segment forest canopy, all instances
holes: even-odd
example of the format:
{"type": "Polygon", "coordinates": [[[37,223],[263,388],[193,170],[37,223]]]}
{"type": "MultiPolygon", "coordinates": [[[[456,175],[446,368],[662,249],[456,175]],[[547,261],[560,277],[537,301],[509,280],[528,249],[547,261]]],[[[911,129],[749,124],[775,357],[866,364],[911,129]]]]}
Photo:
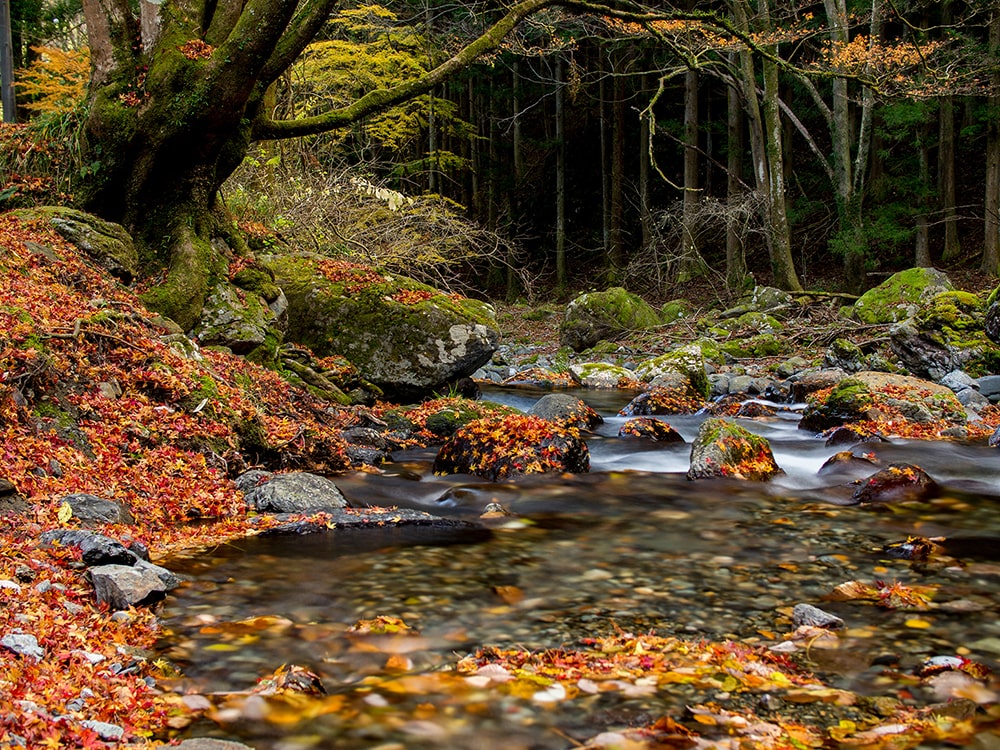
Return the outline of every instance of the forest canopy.
{"type": "MultiPolygon", "coordinates": [[[[862,289],[890,271],[914,265],[961,264],[997,274],[1000,146],[996,122],[1000,12],[990,3],[811,3],[738,0],[697,6],[528,0],[507,6],[271,0],[247,3],[167,2],[88,2],[82,3],[91,66],[84,104],[78,103],[85,56],[73,49],[72,5],[13,5],[18,59],[29,64],[18,76],[22,112],[73,142],[66,195],[105,218],[121,222],[138,238],[148,274],[168,270],[165,283],[147,293],[147,303],[184,323],[195,318],[214,264],[211,238],[220,236],[238,251],[242,244],[225,212],[223,184],[243,165],[237,194],[249,186],[275,194],[267,210],[250,218],[297,227],[315,242],[320,232],[276,206],[291,183],[317,191],[348,169],[408,197],[433,196],[452,215],[469,219],[495,238],[477,281],[497,288],[516,279],[490,269],[513,265],[562,289],[598,278],[655,294],[696,275],[716,274],[735,295],[754,277],[788,289],[819,285],[862,289]]],[[[388,244],[352,220],[338,231],[321,232],[331,252],[377,252],[388,244]]]]}

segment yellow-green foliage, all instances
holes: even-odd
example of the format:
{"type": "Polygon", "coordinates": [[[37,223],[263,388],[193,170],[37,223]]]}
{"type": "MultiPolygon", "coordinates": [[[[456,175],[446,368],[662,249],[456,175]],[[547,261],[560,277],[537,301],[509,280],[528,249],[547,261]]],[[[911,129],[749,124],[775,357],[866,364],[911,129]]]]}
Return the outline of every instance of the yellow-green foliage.
{"type": "MultiPolygon", "coordinates": [[[[307,48],[293,74],[296,115],[311,115],[351,103],[364,94],[375,89],[386,88],[420,77],[437,62],[435,50],[429,41],[414,27],[399,23],[394,13],[379,5],[368,5],[342,11],[333,16],[327,27],[328,39],[314,43],[307,48]]],[[[359,135],[373,147],[380,147],[398,152],[416,142],[427,126],[430,107],[430,97],[422,96],[382,114],[368,118],[353,135],[359,135]]],[[[469,125],[458,119],[452,102],[436,99],[434,105],[436,124],[461,137],[467,137],[471,131],[469,125]]],[[[342,142],[353,134],[345,131],[339,135],[342,142]]]]}
{"type": "Polygon", "coordinates": [[[24,107],[35,114],[64,113],[71,111],[83,102],[90,71],[89,49],[63,50],[51,47],[41,46],[32,48],[39,56],[28,68],[18,72],[17,81],[19,99],[24,107]]]}

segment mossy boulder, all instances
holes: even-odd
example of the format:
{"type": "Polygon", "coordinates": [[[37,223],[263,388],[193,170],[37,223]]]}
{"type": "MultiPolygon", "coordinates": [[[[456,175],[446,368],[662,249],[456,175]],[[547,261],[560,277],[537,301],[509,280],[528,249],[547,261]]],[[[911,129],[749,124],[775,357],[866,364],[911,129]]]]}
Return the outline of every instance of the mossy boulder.
{"type": "Polygon", "coordinates": [[[691,394],[698,396],[705,400],[710,396],[711,388],[701,347],[696,344],[690,344],[641,363],[636,368],[636,376],[640,381],[649,382],[668,373],[679,373],[685,377],[691,394]]]}
{"type": "Polygon", "coordinates": [[[877,286],[864,293],[854,304],[851,313],[854,318],[862,322],[872,324],[899,322],[914,316],[922,304],[932,299],[936,294],[955,290],[946,273],[930,268],[912,268],[894,274],[877,286]]]}
{"type": "Polygon", "coordinates": [[[660,310],[660,316],[662,323],[667,324],[686,318],[690,317],[694,311],[693,305],[685,299],[676,299],[664,303],[660,310]]]}
{"type": "Polygon", "coordinates": [[[937,294],[921,306],[911,322],[898,326],[891,334],[890,345],[894,353],[912,374],[938,381],[953,370],[967,370],[976,376],[995,372],[1000,363],[1000,351],[987,335],[985,322],[986,318],[983,301],[976,294],[960,291],[951,291],[937,294]]]}
{"type": "Polygon", "coordinates": [[[730,359],[743,359],[776,356],[786,353],[789,348],[785,341],[772,333],[763,333],[749,338],[728,340],[720,342],[719,347],[730,359]]]}
{"type": "Polygon", "coordinates": [[[257,294],[244,292],[227,281],[223,281],[215,286],[206,300],[200,320],[191,333],[202,345],[226,347],[236,354],[245,355],[264,344],[268,337],[268,330],[276,325],[276,317],[263,298],[257,294]]]}
{"type": "Polygon", "coordinates": [[[831,388],[810,394],[799,427],[818,432],[844,424],[865,421],[884,423],[899,421],[926,424],[938,422],[950,425],[965,424],[967,417],[964,408],[949,388],[932,382],[914,377],[873,371],[865,371],[843,379],[831,388]]]}
{"type": "Polygon", "coordinates": [[[593,346],[602,339],[613,339],[629,332],[639,331],[658,326],[661,322],[658,313],[644,300],[620,287],[615,287],[605,291],[588,293],[579,296],[567,305],[560,331],[560,343],[579,352],[593,346]]]}
{"type": "Polygon", "coordinates": [[[287,339],[310,348],[320,358],[338,353],[353,362],[364,379],[377,385],[390,397],[401,399],[415,398],[446,387],[449,382],[469,375],[490,359],[499,341],[493,310],[485,303],[448,294],[409,278],[312,254],[262,256],[288,301],[287,339]]]}
{"type": "Polygon", "coordinates": [[[692,445],[690,465],[687,477],[693,479],[720,477],[765,481],[783,472],[777,464],[769,444],[765,438],[755,435],[739,425],[721,418],[711,418],[703,422],[692,445]]]}
{"type": "Polygon", "coordinates": [[[131,282],[138,272],[139,258],[131,237],[121,225],[108,222],[86,212],[59,206],[47,206],[35,208],[14,210],[10,212],[22,221],[34,221],[51,227],[65,240],[79,249],[115,277],[126,283],[131,282]]]}
{"type": "Polygon", "coordinates": [[[614,389],[629,385],[634,382],[634,373],[620,366],[602,362],[575,363],[569,367],[569,372],[576,382],[585,387],[614,389]]]}

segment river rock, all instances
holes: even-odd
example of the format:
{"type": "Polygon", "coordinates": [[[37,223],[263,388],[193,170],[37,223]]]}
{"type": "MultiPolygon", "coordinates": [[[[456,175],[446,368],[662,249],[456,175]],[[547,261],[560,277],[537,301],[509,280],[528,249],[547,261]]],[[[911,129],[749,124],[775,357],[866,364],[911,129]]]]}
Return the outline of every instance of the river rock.
{"type": "Polygon", "coordinates": [[[698,479],[712,477],[726,477],[762,481],[783,473],[775,461],[768,441],[764,438],[753,434],[741,426],[720,418],[709,418],[702,423],[691,449],[690,467],[687,473],[688,479],[698,479]]]}
{"type": "Polygon", "coordinates": [[[493,310],[487,303],[453,296],[405,277],[312,254],[265,255],[261,261],[270,269],[288,301],[287,339],[310,348],[319,357],[341,354],[357,367],[363,379],[376,385],[393,399],[404,400],[421,397],[435,390],[444,390],[451,381],[470,375],[490,359],[499,341],[493,310]]]}
{"type": "Polygon", "coordinates": [[[617,389],[624,383],[629,383],[633,381],[634,375],[631,371],[619,366],[601,362],[588,362],[570,365],[569,371],[575,381],[583,387],[613,389],[617,389]]]}
{"type": "Polygon", "coordinates": [[[794,627],[809,626],[833,630],[842,629],[846,626],[843,619],[807,603],[801,603],[794,606],[792,615],[794,627]]]}
{"type": "Polygon", "coordinates": [[[856,483],[857,487],[853,494],[853,502],[863,504],[886,503],[922,500],[937,496],[940,490],[936,482],[919,467],[908,464],[895,463],[856,483]]]}
{"type": "Polygon", "coordinates": [[[954,287],[945,273],[931,268],[912,268],[894,274],[877,286],[864,293],[854,304],[851,313],[854,318],[868,324],[898,322],[914,316],[922,303],[929,300],[936,294],[946,291],[951,291],[954,287]]]}
{"type": "Polygon", "coordinates": [[[848,373],[853,373],[868,369],[865,355],[859,346],[846,339],[836,339],[827,350],[824,356],[824,367],[829,368],[836,368],[848,373]]]}
{"type": "Polygon", "coordinates": [[[603,339],[613,339],[626,333],[644,330],[660,325],[660,318],[656,311],[642,299],[620,287],[615,287],[605,291],[582,294],[568,304],[560,328],[560,344],[579,352],[592,347],[603,339]]]}
{"type": "Polygon", "coordinates": [[[564,427],[575,427],[589,430],[603,423],[603,418],[591,407],[587,403],[580,399],[565,393],[552,393],[544,396],[535,403],[528,413],[558,424],[564,427]]]}
{"type": "Polygon", "coordinates": [[[619,411],[619,416],[641,416],[661,414],[690,414],[695,412],[704,405],[704,399],[699,396],[694,396],[686,382],[676,387],[655,387],[638,395],[619,411]]]}
{"type": "Polygon", "coordinates": [[[346,507],[348,503],[332,480],[305,472],[292,472],[282,474],[273,474],[267,477],[259,478],[244,495],[248,506],[255,511],[265,513],[317,513],[346,507]]]}
{"type": "Polygon", "coordinates": [[[906,368],[914,375],[940,380],[953,370],[968,368],[994,370],[1000,355],[984,330],[984,317],[983,302],[977,295],[962,291],[940,292],[922,303],[912,320],[894,329],[890,336],[890,347],[906,368]]]}
{"type": "Polygon", "coordinates": [[[862,473],[871,471],[873,465],[877,464],[877,460],[864,454],[858,455],[854,452],[845,450],[837,453],[826,460],[817,472],[817,475],[826,477],[848,475],[858,476],[862,473]]]}
{"type": "Polygon", "coordinates": [[[240,742],[211,738],[192,738],[184,740],[177,745],[175,750],[254,750],[253,748],[240,742]]]}
{"type": "Polygon", "coordinates": [[[61,501],[69,504],[75,517],[84,522],[122,524],[134,524],[134,519],[128,509],[120,502],[104,499],[91,494],[83,493],[75,493],[63,497],[61,501]]]}
{"type": "Polygon", "coordinates": [[[831,427],[858,421],[882,421],[892,419],[902,419],[913,422],[942,422],[962,425],[968,420],[964,408],[949,388],[929,381],[913,377],[872,371],[863,371],[840,381],[820,398],[811,396],[799,424],[800,428],[820,432],[831,427]]]}
{"type": "Polygon", "coordinates": [[[805,401],[809,395],[817,391],[832,387],[848,376],[846,372],[838,368],[824,368],[804,371],[790,377],[791,391],[792,399],[797,402],[805,401]]]}
{"type": "Polygon", "coordinates": [[[617,434],[619,438],[637,438],[653,442],[669,444],[674,443],[685,443],[684,439],[669,423],[650,417],[638,417],[627,420],[620,428],[617,434]]]}
{"type": "MultiPolygon", "coordinates": [[[[690,344],[659,356],[639,363],[635,371],[636,377],[641,380],[652,383],[662,376],[669,375],[682,375],[692,395],[697,395],[703,400],[707,399],[711,391],[705,359],[702,349],[698,344],[690,344]]],[[[657,385],[667,385],[660,380],[657,385]]]]}
{"type": "Polygon", "coordinates": [[[436,474],[465,473],[483,477],[493,481],[530,473],[557,472],[583,473],[590,470],[589,448],[576,432],[533,415],[511,415],[476,420],[460,428],[441,448],[435,460],[433,469],[436,474]]]}
{"type": "Polygon", "coordinates": [[[43,532],[40,537],[40,546],[49,547],[57,544],[63,547],[76,547],[80,549],[83,562],[89,566],[114,565],[132,566],[140,560],[140,556],[115,539],[91,531],[71,529],[59,529],[43,532]]]}
{"type": "Polygon", "coordinates": [[[94,587],[96,598],[99,603],[107,603],[112,609],[121,610],[134,606],[153,604],[163,599],[168,591],[176,587],[180,582],[175,575],[163,568],[144,561],[138,561],[135,566],[117,565],[102,565],[88,568],[87,575],[94,587]]]}

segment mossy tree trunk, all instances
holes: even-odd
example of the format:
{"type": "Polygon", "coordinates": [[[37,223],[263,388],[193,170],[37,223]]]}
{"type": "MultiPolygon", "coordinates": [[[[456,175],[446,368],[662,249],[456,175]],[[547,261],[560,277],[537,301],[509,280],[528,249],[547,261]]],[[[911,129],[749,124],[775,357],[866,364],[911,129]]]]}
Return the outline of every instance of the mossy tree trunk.
{"type": "Polygon", "coordinates": [[[136,240],[146,276],[164,274],[162,282],[145,294],[145,303],[188,329],[196,323],[211,285],[226,270],[226,249],[216,241],[222,237],[238,250],[240,242],[222,208],[218,188],[241,162],[253,140],[290,138],[330,131],[427,92],[499,44],[521,19],[551,4],[554,0],[521,0],[478,37],[424,76],[386,89],[373,90],[343,108],[299,120],[273,120],[266,104],[268,88],[284,73],[324,25],[336,0],[139,0],[138,7],[126,0],[84,0],[92,67],[86,135],[89,161],[97,168],[81,191],[87,207],[105,218],[124,224],[136,240]]]}

